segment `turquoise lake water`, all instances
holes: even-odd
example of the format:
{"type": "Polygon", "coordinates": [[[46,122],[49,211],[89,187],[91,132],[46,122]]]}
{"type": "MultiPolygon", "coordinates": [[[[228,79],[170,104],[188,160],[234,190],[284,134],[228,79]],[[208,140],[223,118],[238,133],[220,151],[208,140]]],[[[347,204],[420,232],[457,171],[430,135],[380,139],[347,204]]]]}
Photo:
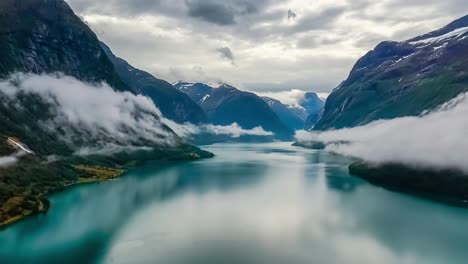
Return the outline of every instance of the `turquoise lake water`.
{"type": "Polygon", "coordinates": [[[287,143],[270,143],[266,144],[220,144],[204,147],[218,156],[212,159],[161,167],[153,165],[137,168],[116,180],[97,184],[76,187],[51,196],[52,206],[48,214],[31,217],[0,232],[0,263],[105,263],[220,264],[249,263],[288,264],[317,263],[321,264],[348,263],[377,263],[466,264],[468,259],[468,210],[448,206],[375,187],[349,175],[347,169],[350,159],[323,152],[294,147],[287,143]]]}

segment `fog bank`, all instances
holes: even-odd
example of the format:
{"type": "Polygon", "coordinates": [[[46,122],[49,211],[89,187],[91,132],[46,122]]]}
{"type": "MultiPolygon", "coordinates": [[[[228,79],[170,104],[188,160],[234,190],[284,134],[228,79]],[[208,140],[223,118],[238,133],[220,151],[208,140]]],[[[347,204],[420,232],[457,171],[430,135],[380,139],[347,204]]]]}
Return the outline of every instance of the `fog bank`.
{"type": "MultiPolygon", "coordinates": [[[[244,129],[237,124],[226,126],[218,126],[209,124],[197,126],[189,123],[181,125],[163,117],[160,111],[150,98],[128,92],[116,91],[106,83],[86,83],[59,73],[47,75],[42,75],[17,73],[5,80],[0,81],[0,97],[4,106],[13,107],[19,113],[36,105],[27,105],[21,100],[27,96],[34,99],[37,103],[45,103],[49,108],[50,113],[45,113],[43,119],[36,121],[43,130],[53,135],[57,135],[57,139],[75,148],[80,155],[111,153],[157,146],[170,146],[179,144],[183,141],[180,137],[188,139],[195,134],[203,134],[226,135],[235,138],[245,135],[270,136],[274,134],[260,128],[244,129]],[[83,141],[87,141],[86,147],[83,146],[83,141]]],[[[20,124],[26,126],[30,124],[20,124]]]]}
{"type": "Polygon", "coordinates": [[[468,93],[464,93],[433,111],[424,113],[418,117],[405,117],[388,120],[379,120],[363,126],[352,128],[320,132],[312,132],[300,131],[296,133],[296,139],[301,142],[318,141],[328,143],[326,150],[363,159],[367,161],[378,163],[394,162],[417,167],[444,168],[456,168],[468,173],[468,93]],[[350,143],[335,143],[340,141],[345,141],[350,143]]]}

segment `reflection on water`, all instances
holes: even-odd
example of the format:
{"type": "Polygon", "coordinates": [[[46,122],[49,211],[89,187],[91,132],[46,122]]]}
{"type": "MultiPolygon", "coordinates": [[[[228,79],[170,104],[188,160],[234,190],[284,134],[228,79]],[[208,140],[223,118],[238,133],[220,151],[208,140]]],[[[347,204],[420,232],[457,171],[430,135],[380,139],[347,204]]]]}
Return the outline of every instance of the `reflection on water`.
{"type": "Polygon", "coordinates": [[[347,170],[349,159],[325,153],[293,147],[285,143],[266,144],[221,144],[207,147],[218,155],[213,159],[159,168],[148,166],[136,169],[121,179],[96,185],[78,187],[54,196],[52,209],[47,215],[30,218],[0,233],[0,263],[244,263],[464,263],[468,256],[465,246],[468,241],[468,211],[382,190],[349,176],[347,170]]]}

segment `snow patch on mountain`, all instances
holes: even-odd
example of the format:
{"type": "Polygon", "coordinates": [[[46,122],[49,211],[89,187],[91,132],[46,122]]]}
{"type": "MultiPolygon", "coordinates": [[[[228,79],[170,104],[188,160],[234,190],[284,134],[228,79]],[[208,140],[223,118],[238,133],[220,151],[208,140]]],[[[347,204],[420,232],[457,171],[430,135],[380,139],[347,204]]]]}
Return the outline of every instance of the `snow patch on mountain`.
{"type": "Polygon", "coordinates": [[[431,44],[444,41],[444,40],[455,39],[463,35],[468,32],[468,25],[467,27],[463,27],[459,28],[447,33],[440,36],[428,38],[416,41],[410,42],[409,43],[413,45],[424,44],[431,44]]]}

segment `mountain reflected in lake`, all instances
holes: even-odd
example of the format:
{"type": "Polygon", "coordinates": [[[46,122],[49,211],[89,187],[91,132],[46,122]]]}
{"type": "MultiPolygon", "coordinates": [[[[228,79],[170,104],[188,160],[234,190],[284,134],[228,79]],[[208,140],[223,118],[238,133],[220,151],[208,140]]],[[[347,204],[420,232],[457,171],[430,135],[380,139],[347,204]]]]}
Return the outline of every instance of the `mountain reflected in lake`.
{"type": "Polygon", "coordinates": [[[468,231],[465,227],[468,220],[468,211],[380,189],[348,175],[347,166],[351,160],[336,155],[293,147],[286,143],[263,144],[220,144],[206,147],[217,155],[214,159],[163,166],[155,164],[137,168],[118,180],[100,184],[76,187],[52,197],[52,207],[47,215],[33,217],[0,232],[0,263],[223,263],[299,263],[464,263],[468,256],[465,246],[468,241],[468,231]]]}

